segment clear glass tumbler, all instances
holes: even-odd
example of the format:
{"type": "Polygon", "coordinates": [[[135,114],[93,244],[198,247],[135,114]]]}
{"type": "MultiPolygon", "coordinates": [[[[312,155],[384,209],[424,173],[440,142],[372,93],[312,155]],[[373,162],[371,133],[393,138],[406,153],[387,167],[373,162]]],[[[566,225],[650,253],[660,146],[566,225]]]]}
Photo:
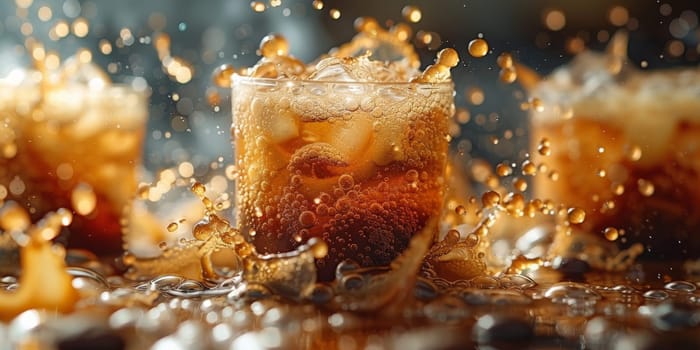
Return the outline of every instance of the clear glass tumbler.
{"type": "Polygon", "coordinates": [[[65,83],[59,86],[44,86],[40,84],[13,84],[4,81],[0,86],[0,195],[0,201],[15,201],[27,210],[34,222],[40,219],[47,213],[62,207],[73,210],[74,219],[66,235],[62,235],[58,240],[67,240],[68,247],[87,248],[96,253],[118,253],[122,248],[120,219],[137,191],[137,173],[141,160],[148,108],[148,99],[145,91],[136,91],[131,87],[111,84],[97,88],[82,84],[65,83]]]}
{"type": "Polygon", "coordinates": [[[412,236],[422,230],[430,218],[441,215],[445,191],[445,171],[448,148],[448,122],[454,110],[452,83],[408,83],[340,82],[254,78],[235,75],[232,84],[233,125],[232,132],[238,176],[236,189],[237,207],[237,222],[261,253],[286,252],[314,237],[322,238],[330,246],[327,257],[317,262],[320,280],[333,280],[337,263],[350,258],[363,266],[387,265],[407,247],[412,236]]]}

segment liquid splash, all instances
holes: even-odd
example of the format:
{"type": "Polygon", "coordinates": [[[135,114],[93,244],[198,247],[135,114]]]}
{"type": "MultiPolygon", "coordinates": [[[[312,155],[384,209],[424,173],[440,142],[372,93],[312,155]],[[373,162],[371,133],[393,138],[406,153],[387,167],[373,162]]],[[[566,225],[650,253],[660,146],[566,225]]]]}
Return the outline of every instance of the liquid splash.
{"type": "Polygon", "coordinates": [[[65,250],[60,245],[54,245],[51,241],[59,232],[61,228],[70,225],[72,218],[72,214],[64,208],[48,214],[36,224],[31,225],[28,213],[15,202],[7,202],[0,209],[0,225],[3,231],[2,235],[11,236],[16,242],[20,250],[20,259],[21,273],[17,290],[10,292],[0,292],[0,320],[7,321],[12,319],[23,311],[31,309],[41,309],[63,313],[71,312],[80,297],[72,285],[72,276],[67,272],[64,260],[65,250]]]}
{"type": "Polygon", "coordinates": [[[206,209],[204,218],[195,225],[192,233],[194,238],[180,241],[176,247],[166,247],[160,257],[145,259],[130,255],[124,256],[124,263],[130,267],[129,278],[139,280],[165,274],[176,274],[188,278],[205,282],[221,282],[228,276],[235,276],[238,282],[236,288],[245,288],[245,285],[261,285],[274,293],[292,298],[299,298],[308,294],[316,281],[316,268],[313,260],[323,258],[327,253],[327,247],[323,241],[313,239],[291,252],[279,254],[263,255],[258,254],[253,246],[245,240],[240,231],[232,227],[228,221],[217,215],[212,201],[205,196],[206,188],[200,183],[194,183],[191,191],[198,196],[206,209]],[[216,271],[213,255],[224,250],[233,254],[227,256],[229,270],[224,276],[216,271]]]}

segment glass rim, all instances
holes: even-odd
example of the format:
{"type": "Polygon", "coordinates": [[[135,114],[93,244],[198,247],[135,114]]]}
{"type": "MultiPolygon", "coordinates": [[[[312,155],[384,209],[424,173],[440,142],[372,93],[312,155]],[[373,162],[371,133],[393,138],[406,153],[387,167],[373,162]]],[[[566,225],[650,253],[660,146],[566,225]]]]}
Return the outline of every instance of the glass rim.
{"type": "Polygon", "coordinates": [[[404,87],[416,87],[424,89],[429,88],[441,89],[448,88],[454,89],[454,81],[452,80],[441,82],[419,82],[399,81],[395,82],[389,81],[349,81],[327,80],[294,79],[290,78],[275,78],[257,77],[243,76],[235,73],[231,75],[231,88],[237,83],[244,83],[250,85],[267,87],[276,86],[280,84],[284,84],[292,86],[303,85],[346,85],[350,86],[354,85],[363,86],[380,86],[389,87],[393,86],[404,87]]]}

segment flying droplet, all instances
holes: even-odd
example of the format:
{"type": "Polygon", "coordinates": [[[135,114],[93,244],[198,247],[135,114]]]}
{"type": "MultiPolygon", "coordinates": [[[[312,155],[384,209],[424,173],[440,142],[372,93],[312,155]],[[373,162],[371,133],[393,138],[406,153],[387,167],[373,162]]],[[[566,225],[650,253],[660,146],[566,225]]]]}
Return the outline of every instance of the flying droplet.
{"type": "Polygon", "coordinates": [[[471,41],[468,45],[468,50],[471,56],[476,58],[480,58],[486,56],[488,52],[489,48],[488,43],[483,39],[479,38],[471,41]]]}
{"type": "Polygon", "coordinates": [[[573,224],[580,224],[584,222],[585,221],[586,213],[583,209],[579,208],[569,208],[567,213],[568,217],[568,221],[573,224]]]}

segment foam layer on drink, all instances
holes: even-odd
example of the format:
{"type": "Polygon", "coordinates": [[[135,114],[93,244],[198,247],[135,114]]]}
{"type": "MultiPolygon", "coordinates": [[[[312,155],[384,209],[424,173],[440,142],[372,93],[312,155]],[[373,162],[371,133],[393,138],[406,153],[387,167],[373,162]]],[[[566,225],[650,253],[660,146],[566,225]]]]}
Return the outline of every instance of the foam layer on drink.
{"type": "Polygon", "coordinates": [[[542,101],[541,107],[535,108],[532,114],[534,123],[555,123],[571,118],[584,118],[607,124],[612,127],[620,129],[632,144],[641,147],[643,156],[639,161],[646,164],[659,161],[680,123],[700,123],[700,68],[642,71],[634,68],[625,56],[626,37],[618,35],[611,44],[608,53],[585,52],[579,55],[568,65],[556,70],[539,84],[530,95],[542,101]]]}
{"type": "MultiPolygon", "coordinates": [[[[289,53],[289,44],[283,36],[276,34],[271,34],[262,39],[258,52],[262,57],[254,67],[240,69],[237,74],[258,78],[266,78],[338,82],[409,82],[438,83],[451,81],[450,68],[456,66],[460,60],[455,49],[447,48],[439,52],[435,64],[427,66],[423,72],[419,71],[420,63],[418,56],[410,42],[411,28],[401,22],[387,30],[381,27],[374,18],[362,17],[355,20],[355,27],[358,33],[350,42],[333,49],[327,54],[321,56],[318,60],[307,65],[289,53]]],[[[219,85],[227,88],[230,84],[230,80],[223,76],[216,80],[219,85]]],[[[219,73],[231,74],[228,70],[223,69],[219,73]]]]}

